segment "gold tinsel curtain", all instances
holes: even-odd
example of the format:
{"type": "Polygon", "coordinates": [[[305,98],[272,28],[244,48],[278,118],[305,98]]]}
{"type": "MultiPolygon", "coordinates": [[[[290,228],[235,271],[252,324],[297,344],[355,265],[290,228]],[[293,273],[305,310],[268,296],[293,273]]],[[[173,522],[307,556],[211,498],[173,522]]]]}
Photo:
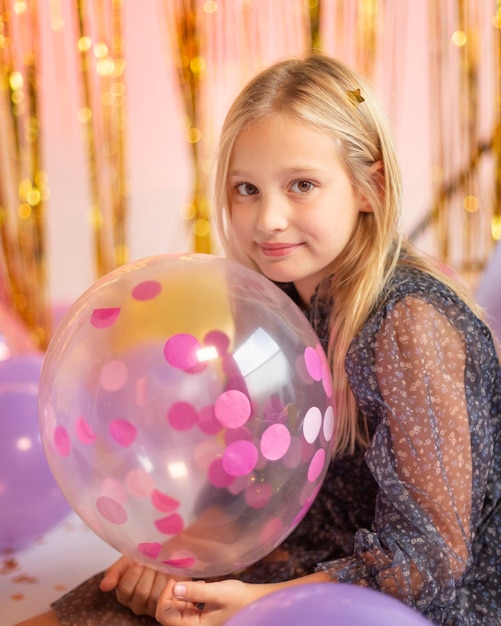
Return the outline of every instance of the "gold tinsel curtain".
{"type": "MultiPolygon", "coordinates": [[[[184,110],[184,132],[192,167],[192,193],[188,208],[176,208],[191,233],[194,251],[219,252],[211,227],[211,177],[213,152],[222,119],[230,101],[250,76],[273,61],[313,49],[337,56],[356,66],[372,80],[393,120],[401,119],[403,96],[414,88],[415,77],[408,75],[409,36],[414,30],[417,5],[413,0],[160,0],[142,5],[141,11],[156,11],[166,49],[173,53],[155,61],[160,64],[174,61],[177,73],[176,85],[184,110]]],[[[494,241],[501,238],[499,84],[500,28],[501,22],[499,2],[470,0],[428,0],[418,8],[427,13],[428,22],[421,46],[428,77],[426,111],[417,112],[416,124],[429,115],[431,164],[424,186],[432,186],[430,206],[423,207],[424,218],[410,230],[411,238],[465,275],[473,284],[490,253],[494,241]]],[[[44,4],[33,0],[0,0],[0,302],[2,315],[14,315],[38,346],[45,347],[51,334],[50,293],[47,276],[46,217],[50,207],[49,184],[43,165],[44,131],[41,112],[40,60],[42,56],[38,8],[44,4]]],[[[80,120],[90,201],[89,216],[96,278],[128,260],[128,201],[135,172],[128,172],[126,95],[135,85],[126,85],[127,47],[124,0],[72,0],[68,6],[61,0],[50,0],[50,10],[54,17],[64,12],[72,18],[60,23],[59,31],[76,44],[72,54],[63,59],[79,90],[79,106],[67,114],[80,120]]],[[[157,124],[172,125],[176,121],[159,117],[157,124]]]]}

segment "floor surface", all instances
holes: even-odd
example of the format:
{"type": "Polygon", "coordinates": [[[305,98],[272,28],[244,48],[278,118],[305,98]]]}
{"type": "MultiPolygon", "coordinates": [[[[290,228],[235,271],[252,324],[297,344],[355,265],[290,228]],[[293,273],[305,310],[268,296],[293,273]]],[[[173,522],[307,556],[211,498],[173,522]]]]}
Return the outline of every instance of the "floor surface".
{"type": "Polygon", "coordinates": [[[11,626],[20,621],[49,609],[50,603],[92,575],[104,569],[120,556],[117,552],[91,531],[75,513],[71,512],[65,519],[26,548],[18,552],[0,555],[0,626],[11,626]]]}

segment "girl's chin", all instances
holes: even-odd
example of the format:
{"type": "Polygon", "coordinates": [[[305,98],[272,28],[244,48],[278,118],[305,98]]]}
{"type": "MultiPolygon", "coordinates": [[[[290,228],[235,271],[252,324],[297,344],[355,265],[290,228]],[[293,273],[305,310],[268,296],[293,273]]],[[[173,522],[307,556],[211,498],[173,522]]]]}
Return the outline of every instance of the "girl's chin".
{"type": "Polygon", "coordinates": [[[295,270],[291,263],[279,262],[267,262],[262,259],[254,259],[254,262],[260,272],[270,280],[274,282],[283,283],[291,283],[301,279],[301,275],[295,270]]]}
{"type": "Polygon", "coordinates": [[[277,283],[293,283],[298,278],[295,276],[281,272],[264,271],[262,268],[260,272],[270,280],[277,283]]]}

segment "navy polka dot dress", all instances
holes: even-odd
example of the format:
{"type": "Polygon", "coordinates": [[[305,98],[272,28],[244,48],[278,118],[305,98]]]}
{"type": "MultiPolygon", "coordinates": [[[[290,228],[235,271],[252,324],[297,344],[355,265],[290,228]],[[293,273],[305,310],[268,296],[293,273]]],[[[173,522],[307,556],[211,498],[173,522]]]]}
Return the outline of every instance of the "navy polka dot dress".
{"type": "MultiPolygon", "coordinates": [[[[351,387],[370,428],[371,440],[368,449],[333,461],[319,496],[302,524],[286,541],[282,549],[291,556],[288,562],[272,564],[288,577],[319,569],[329,572],[333,580],[370,586],[398,597],[438,625],[501,625],[501,367],[490,332],[458,297],[441,283],[416,269],[399,268],[382,302],[352,343],[345,363],[351,387]]],[[[315,297],[307,315],[326,347],[328,337],[327,318],[330,304],[315,297]]]]}

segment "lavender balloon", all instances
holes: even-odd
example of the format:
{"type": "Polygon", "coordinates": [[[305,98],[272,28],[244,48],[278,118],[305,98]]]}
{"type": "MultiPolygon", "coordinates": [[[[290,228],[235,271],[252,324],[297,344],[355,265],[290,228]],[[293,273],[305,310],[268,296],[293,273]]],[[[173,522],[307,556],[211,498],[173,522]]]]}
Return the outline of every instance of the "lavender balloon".
{"type": "Polygon", "coordinates": [[[38,426],[38,393],[42,356],[35,354],[27,354],[12,357],[4,361],[0,361],[0,551],[21,549],[30,544],[36,537],[50,529],[67,515],[71,509],[53,477],[44,452],[38,426]]]}
{"type": "Polygon", "coordinates": [[[501,273],[501,242],[498,243],[479,283],[476,293],[476,298],[485,310],[489,322],[495,336],[501,341],[501,283],[500,279],[501,273]]]}
{"type": "Polygon", "coordinates": [[[301,586],[294,586],[271,594],[246,607],[227,622],[225,626],[277,626],[283,624],[289,626],[302,626],[309,624],[320,626],[432,626],[430,622],[421,615],[398,600],[384,593],[355,585],[339,583],[315,583],[301,586]]]}
{"type": "Polygon", "coordinates": [[[294,529],[312,504],[327,470],[334,441],[334,414],[331,403],[332,385],[328,364],[318,339],[303,314],[281,290],[260,274],[213,255],[190,254],[152,257],[125,265],[102,278],[77,300],[60,323],[46,354],[40,388],[40,421],[44,445],[54,475],[77,513],[99,536],[117,550],[155,569],[201,578],[223,575],[255,562],[270,552],[294,529]]]}

